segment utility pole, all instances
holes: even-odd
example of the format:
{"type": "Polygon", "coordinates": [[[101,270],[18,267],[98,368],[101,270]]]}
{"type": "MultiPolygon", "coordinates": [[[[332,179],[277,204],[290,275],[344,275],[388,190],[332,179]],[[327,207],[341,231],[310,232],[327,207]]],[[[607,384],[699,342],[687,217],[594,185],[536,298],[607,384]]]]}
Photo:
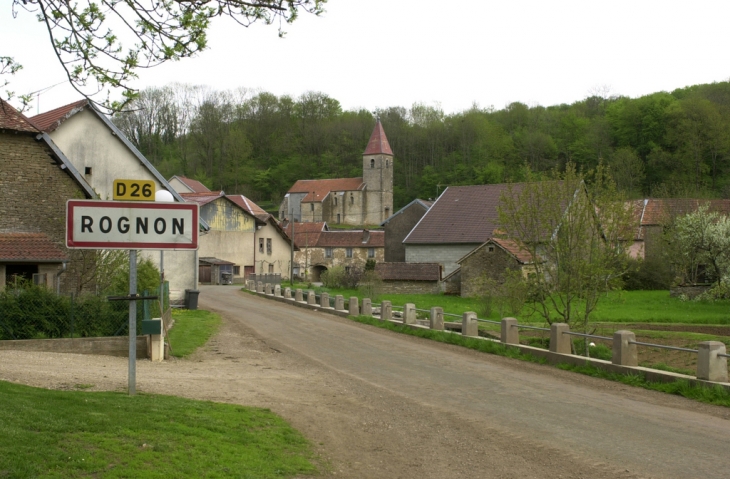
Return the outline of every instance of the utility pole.
{"type": "Polygon", "coordinates": [[[291,248],[290,271],[290,283],[293,288],[294,278],[294,237],[295,227],[295,223],[292,219],[291,224],[291,239],[290,237],[291,242],[290,246],[291,248]]]}

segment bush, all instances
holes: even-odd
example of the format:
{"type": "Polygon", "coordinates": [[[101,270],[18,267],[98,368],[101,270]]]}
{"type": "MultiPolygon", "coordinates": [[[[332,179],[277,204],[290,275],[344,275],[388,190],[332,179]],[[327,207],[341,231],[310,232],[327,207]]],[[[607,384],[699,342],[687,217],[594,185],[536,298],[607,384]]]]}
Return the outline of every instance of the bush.
{"type": "Polygon", "coordinates": [[[347,270],[342,266],[334,266],[321,274],[320,278],[325,288],[341,288],[352,289],[357,288],[363,272],[358,268],[352,267],[347,270]]]}
{"type": "Polygon", "coordinates": [[[366,270],[360,278],[359,289],[364,298],[370,298],[374,302],[378,301],[383,290],[383,285],[382,280],[378,274],[373,270],[366,270]]]}
{"type": "Polygon", "coordinates": [[[629,290],[667,290],[671,287],[674,276],[672,268],[669,262],[657,257],[650,257],[644,260],[636,259],[630,259],[628,263],[628,268],[623,277],[624,285],[624,289],[629,290]]]}

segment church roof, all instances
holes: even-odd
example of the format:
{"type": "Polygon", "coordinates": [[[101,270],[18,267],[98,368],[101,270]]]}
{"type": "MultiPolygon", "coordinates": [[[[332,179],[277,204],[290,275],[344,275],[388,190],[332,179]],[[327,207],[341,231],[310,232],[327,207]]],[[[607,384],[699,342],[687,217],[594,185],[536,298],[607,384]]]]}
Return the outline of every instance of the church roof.
{"type": "Polygon", "coordinates": [[[304,202],[320,202],[332,191],[351,191],[364,189],[363,177],[357,178],[344,178],[332,179],[310,180],[298,180],[290,189],[287,193],[308,193],[301,201],[304,202]]]}
{"type": "Polygon", "coordinates": [[[367,155],[384,154],[393,156],[393,153],[386,136],[380,120],[378,120],[375,126],[365,151],[364,151],[363,155],[367,155]]]}
{"type": "Polygon", "coordinates": [[[39,131],[30,120],[14,108],[8,103],[1,99],[0,100],[0,129],[4,129],[21,132],[38,133],[39,131]]]}

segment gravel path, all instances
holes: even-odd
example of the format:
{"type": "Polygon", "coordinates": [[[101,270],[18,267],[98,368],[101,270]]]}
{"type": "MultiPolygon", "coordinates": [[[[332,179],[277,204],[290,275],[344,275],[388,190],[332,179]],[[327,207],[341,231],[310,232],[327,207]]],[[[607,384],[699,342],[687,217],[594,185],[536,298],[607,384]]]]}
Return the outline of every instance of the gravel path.
{"type": "MultiPolygon", "coordinates": [[[[730,433],[729,410],[688,401],[684,399],[573,374],[548,367],[492,356],[373,328],[327,314],[300,309],[243,293],[231,287],[202,287],[200,306],[221,313],[225,321],[220,333],[190,359],[157,363],[138,361],[138,391],[266,407],[283,416],[314,443],[327,477],[370,478],[607,478],[652,477],[670,478],[721,477],[730,469],[730,459],[724,446],[730,433]]],[[[49,388],[70,389],[92,385],[89,390],[126,390],[126,358],[47,353],[0,351],[0,379],[49,388]]]]}

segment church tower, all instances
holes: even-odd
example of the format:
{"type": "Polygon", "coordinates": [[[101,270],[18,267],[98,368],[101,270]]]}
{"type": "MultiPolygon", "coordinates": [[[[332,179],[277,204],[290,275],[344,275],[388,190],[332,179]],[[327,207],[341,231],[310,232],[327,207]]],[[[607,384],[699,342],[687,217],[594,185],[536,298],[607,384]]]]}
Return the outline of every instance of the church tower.
{"type": "Polygon", "coordinates": [[[378,225],[393,214],[393,153],[390,147],[379,117],[363,155],[363,181],[365,185],[364,217],[363,224],[372,225],[378,225]]]}

